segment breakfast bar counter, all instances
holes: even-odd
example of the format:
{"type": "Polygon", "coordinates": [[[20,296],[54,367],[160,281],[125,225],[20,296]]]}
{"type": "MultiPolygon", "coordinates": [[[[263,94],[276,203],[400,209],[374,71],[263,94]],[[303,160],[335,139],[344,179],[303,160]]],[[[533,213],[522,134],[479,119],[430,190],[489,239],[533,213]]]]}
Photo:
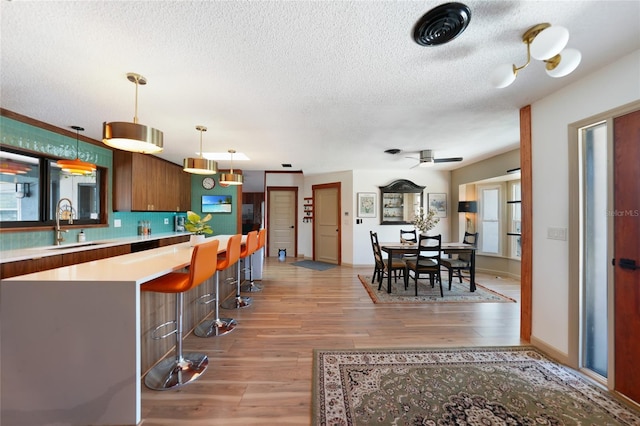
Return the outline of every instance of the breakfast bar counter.
{"type": "MultiPolygon", "coordinates": [[[[0,286],[0,309],[2,313],[0,356],[1,379],[0,388],[0,423],[13,425],[56,424],[83,425],[135,425],[141,421],[141,377],[150,366],[164,356],[171,346],[168,342],[154,355],[144,359],[147,330],[164,321],[163,311],[173,311],[167,305],[157,309],[143,298],[153,296],[140,293],[140,284],[173,271],[182,269],[190,263],[192,248],[187,242],[170,246],[4,279],[0,286]]],[[[197,293],[189,296],[191,310],[187,316],[191,319],[188,330],[210,313],[210,308],[196,303],[197,293]]],[[[210,292],[211,279],[194,289],[203,294],[210,292]]],[[[220,243],[220,253],[225,251],[229,236],[216,236],[220,243]]],[[[169,304],[170,299],[162,299],[161,305],[169,304]]],[[[223,273],[233,274],[233,267],[223,273]]]]}

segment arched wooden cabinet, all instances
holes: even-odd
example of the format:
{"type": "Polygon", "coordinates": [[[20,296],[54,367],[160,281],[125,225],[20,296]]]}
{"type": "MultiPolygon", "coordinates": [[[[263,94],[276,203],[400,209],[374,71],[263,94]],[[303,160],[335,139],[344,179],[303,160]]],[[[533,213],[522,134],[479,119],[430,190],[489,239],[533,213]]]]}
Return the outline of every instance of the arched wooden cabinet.
{"type": "Polygon", "coordinates": [[[387,225],[410,224],[413,219],[415,214],[423,207],[423,191],[426,186],[420,186],[408,180],[403,179],[392,182],[385,186],[380,186],[381,198],[380,206],[381,210],[381,225],[387,225]]]}

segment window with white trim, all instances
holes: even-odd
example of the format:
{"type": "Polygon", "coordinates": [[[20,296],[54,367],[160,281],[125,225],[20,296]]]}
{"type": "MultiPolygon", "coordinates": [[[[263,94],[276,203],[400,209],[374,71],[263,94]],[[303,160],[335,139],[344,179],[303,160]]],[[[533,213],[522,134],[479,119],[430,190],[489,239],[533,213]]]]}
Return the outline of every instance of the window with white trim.
{"type": "Polygon", "coordinates": [[[503,197],[501,193],[503,186],[499,184],[491,184],[489,185],[478,185],[479,212],[478,217],[478,223],[479,241],[478,250],[480,254],[501,255],[501,239],[502,241],[501,222],[502,214],[501,201],[503,197]]]}

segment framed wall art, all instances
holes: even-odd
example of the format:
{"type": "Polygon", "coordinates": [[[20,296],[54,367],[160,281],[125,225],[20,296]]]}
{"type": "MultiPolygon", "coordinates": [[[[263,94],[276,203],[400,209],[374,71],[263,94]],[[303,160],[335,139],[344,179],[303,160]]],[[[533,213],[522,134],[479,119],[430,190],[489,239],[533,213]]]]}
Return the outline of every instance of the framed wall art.
{"type": "Polygon", "coordinates": [[[447,217],[447,193],[428,193],[428,208],[435,210],[438,217],[445,218],[447,217]]]}
{"type": "Polygon", "coordinates": [[[371,218],[376,217],[376,193],[367,193],[363,192],[357,194],[357,216],[361,218],[371,218]]]}

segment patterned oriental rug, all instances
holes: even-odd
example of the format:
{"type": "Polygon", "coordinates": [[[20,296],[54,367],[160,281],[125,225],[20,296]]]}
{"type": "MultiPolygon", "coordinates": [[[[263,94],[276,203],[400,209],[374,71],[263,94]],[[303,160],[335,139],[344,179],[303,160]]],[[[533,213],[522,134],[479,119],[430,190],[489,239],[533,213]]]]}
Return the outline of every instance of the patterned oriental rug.
{"type": "Polygon", "coordinates": [[[640,425],[640,412],[626,405],[579,374],[549,359],[532,347],[504,347],[500,348],[465,348],[398,350],[314,350],[313,421],[314,426],[377,425],[614,425],[640,425]]]}
{"type": "Polygon", "coordinates": [[[445,275],[443,278],[443,289],[444,297],[440,297],[439,287],[437,284],[432,288],[428,279],[418,280],[418,296],[415,296],[415,286],[412,278],[406,291],[404,285],[403,279],[399,279],[396,283],[392,278],[392,293],[387,293],[387,283],[385,277],[381,290],[378,290],[378,282],[371,283],[372,276],[357,275],[360,281],[365,288],[374,303],[379,304],[390,303],[388,304],[417,303],[433,303],[460,302],[515,302],[515,300],[480,285],[476,283],[476,292],[469,292],[469,282],[463,279],[463,283],[459,283],[457,278],[453,280],[451,292],[448,289],[448,280],[445,275]]]}

